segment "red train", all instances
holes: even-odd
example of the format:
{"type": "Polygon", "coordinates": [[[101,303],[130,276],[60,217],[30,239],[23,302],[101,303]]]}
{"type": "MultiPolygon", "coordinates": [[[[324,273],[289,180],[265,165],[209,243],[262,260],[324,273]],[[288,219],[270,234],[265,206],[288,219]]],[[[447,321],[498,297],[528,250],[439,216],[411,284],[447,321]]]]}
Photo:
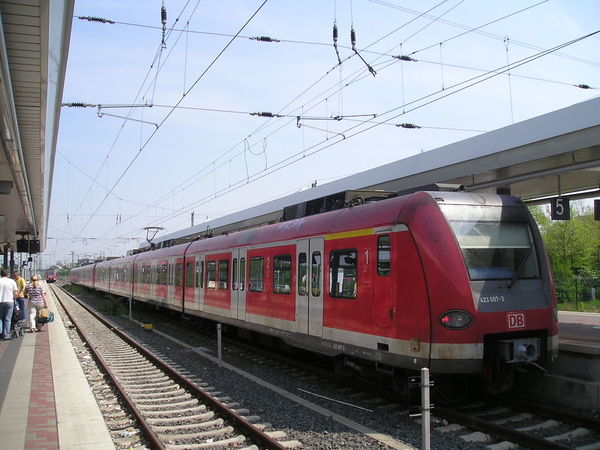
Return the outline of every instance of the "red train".
{"type": "Polygon", "coordinates": [[[46,272],[46,282],[48,283],[52,283],[56,282],[57,276],[57,271],[53,269],[48,269],[46,272]]]}
{"type": "Polygon", "coordinates": [[[71,276],[74,283],[184,313],[190,317],[221,322],[244,337],[256,333],[276,338],[291,346],[334,357],[338,368],[389,380],[394,384],[405,385],[406,375],[427,366],[434,374],[481,374],[487,385],[497,390],[508,388],[517,372],[538,372],[558,354],[558,324],[555,293],[547,257],[537,227],[525,205],[516,197],[458,192],[418,192],[403,196],[160,249],[72,269],[71,276]]]}

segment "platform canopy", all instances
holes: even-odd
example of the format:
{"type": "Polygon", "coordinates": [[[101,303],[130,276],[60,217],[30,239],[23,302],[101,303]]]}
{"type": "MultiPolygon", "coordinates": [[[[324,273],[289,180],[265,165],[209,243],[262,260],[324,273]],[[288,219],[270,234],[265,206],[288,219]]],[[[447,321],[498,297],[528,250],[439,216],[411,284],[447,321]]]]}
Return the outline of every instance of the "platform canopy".
{"type": "Polygon", "coordinates": [[[41,252],[45,248],[61,100],[64,83],[74,4],[74,0],[0,0],[0,229],[0,251],[14,250],[18,240],[24,239],[35,242],[39,241],[41,252]]]}
{"type": "Polygon", "coordinates": [[[408,192],[416,190],[463,189],[473,192],[511,194],[531,203],[547,203],[554,197],[568,195],[571,199],[600,197],[600,97],[569,107],[384,165],[297,193],[193,227],[160,237],[162,242],[190,239],[208,232],[215,234],[257,226],[281,220],[287,207],[322,199],[325,205],[330,197],[340,198],[346,191],[355,190],[397,192],[408,192]]]}

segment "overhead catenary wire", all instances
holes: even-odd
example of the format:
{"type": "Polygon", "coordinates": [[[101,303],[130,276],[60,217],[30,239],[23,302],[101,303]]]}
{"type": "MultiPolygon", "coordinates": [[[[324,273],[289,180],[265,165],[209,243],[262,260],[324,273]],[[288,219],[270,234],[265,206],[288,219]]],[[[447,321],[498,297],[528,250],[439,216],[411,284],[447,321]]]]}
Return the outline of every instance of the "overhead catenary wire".
{"type": "MultiPolygon", "coordinates": [[[[91,215],[89,219],[80,230],[79,234],[81,234],[89,224],[94,216],[99,210],[105,202],[108,197],[116,187],[137,159],[143,150],[152,139],[160,127],[171,115],[185,97],[185,94],[160,123],[156,130],[154,131],[127,166],[120,176],[109,190],[95,210],[91,215]]],[[[262,3],[243,25],[235,36],[234,36],[201,74],[186,92],[186,93],[192,90],[220,57],[229,47],[235,39],[265,5],[269,0],[264,0],[262,3]]]]}
{"type": "MultiPolygon", "coordinates": [[[[223,195],[238,189],[252,181],[261,179],[296,162],[300,159],[311,156],[339,143],[340,141],[331,142],[326,139],[319,144],[314,145],[309,153],[305,149],[273,165],[269,169],[244,179],[243,182],[234,183],[227,187],[215,192],[211,195],[200,199],[176,214],[187,214],[192,210],[212,200],[217,196],[223,195]]],[[[486,74],[486,76],[479,76],[452,86],[448,86],[441,97],[429,100],[424,103],[414,105],[413,110],[423,107],[431,103],[455,94],[469,87],[495,77],[509,69],[505,67],[504,69],[497,69],[486,74]]],[[[553,52],[600,33],[600,30],[590,34],[557,46],[544,52],[537,53],[512,64],[510,68],[515,68],[539,58],[547,55],[553,52]]],[[[358,127],[368,124],[363,122],[346,130],[358,130],[351,134],[344,134],[344,138],[354,137],[380,125],[385,124],[405,114],[401,113],[390,118],[382,122],[372,123],[369,128],[357,129],[358,127]]],[[[379,115],[379,117],[389,114],[398,109],[396,108],[379,115]]],[[[426,99],[429,95],[416,101],[410,103],[413,104],[426,99]]]]}
{"type": "MultiPolygon", "coordinates": [[[[204,203],[201,200],[200,202],[196,202],[192,207],[197,206],[204,203]]],[[[498,74],[503,72],[500,70],[495,70],[497,71],[492,71],[489,73],[496,73],[498,74]]],[[[233,190],[237,189],[235,185],[232,185],[229,187],[233,190]]],[[[216,195],[219,195],[225,192],[230,192],[230,190],[225,191],[220,193],[216,193],[216,195]]],[[[321,150],[316,150],[316,151],[312,153],[305,155],[307,156],[321,150]]],[[[211,196],[211,198],[215,198],[213,197],[211,196]]],[[[249,182],[249,180],[246,181],[249,182]]]]}
{"type": "MultiPolygon", "coordinates": [[[[121,175],[110,189],[107,195],[96,209],[96,212],[102,206],[108,195],[112,192],[122,179],[139,156],[142,151],[154,136],[162,124],[166,122],[171,115],[183,100],[185,96],[184,95],[163,119],[155,131],[150,136],[135,156],[127,166],[121,175]]],[[[235,38],[232,38],[229,42],[213,60],[186,92],[186,94],[192,90],[231,44],[235,38]]],[[[265,0],[245,23],[238,32],[241,32],[256,15],[260,10],[266,4],[268,0],[265,0]]]]}
{"type": "MultiPolygon", "coordinates": [[[[323,118],[323,120],[328,120],[328,118],[323,118]]],[[[282,114],[278,115],[281,116],[285,116],[282,114]]],[[[347,118],[348,117],[350,116],[343,116],[347,118]]],[[[403,102],[402,102],[403,104],[405,103],[403,102]]],[[[368,74],[367,75],[368,77],[368,74]]]]}
{"type": "MultiPolygon", "coordinates": [[[[111,154],[124,128],[122,125],[114,139],[112,144],[106,156],[103,161],[102,165],[99,167],[95,177],[94,176],[94,181],[97,179],[111,154]]],[[[143,87],[148,79],[153,68],[157,60],[162,53],[162,49],[159,48],[151,65],[150,64],[150,69],[147,73],[142,85],[136,96],[136,100],[140,97],[143,87]]],[[[76,213],[82,208],[83,204],[86,199],[90,195],[93,182],[89,189],[86,191],[86,195],[82,200],[75,213],[76,213]]],[[[167,32],[167,39],[169,35],[170,35],[179,19],[179,16],[175,21],[173,25],[167,32]]],[[[118,24],[120,22],[110,21],[102,21],[106,23],[118,24]]],[[[197,8],[200,1],[199,0],[192,12],[192,16],[197,8]]],[[[133,110],[134,109],[130,109],[130,115],[133,110]]]]}

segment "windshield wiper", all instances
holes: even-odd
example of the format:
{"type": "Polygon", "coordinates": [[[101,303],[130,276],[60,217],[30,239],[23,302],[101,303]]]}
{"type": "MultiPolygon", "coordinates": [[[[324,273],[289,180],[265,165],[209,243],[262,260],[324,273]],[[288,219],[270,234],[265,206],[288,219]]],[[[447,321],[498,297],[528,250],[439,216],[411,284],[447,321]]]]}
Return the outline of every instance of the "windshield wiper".
{"type": "Polygon", "coordinates": [[[532,242],[529,248],[527,253],[517,269],[514,273],[513,278],[508,282],[507,287],[510,288],[514,285],[518,277],[525,265],[528,259],[531,254],[534,247],[534,242],[532,242]]]}

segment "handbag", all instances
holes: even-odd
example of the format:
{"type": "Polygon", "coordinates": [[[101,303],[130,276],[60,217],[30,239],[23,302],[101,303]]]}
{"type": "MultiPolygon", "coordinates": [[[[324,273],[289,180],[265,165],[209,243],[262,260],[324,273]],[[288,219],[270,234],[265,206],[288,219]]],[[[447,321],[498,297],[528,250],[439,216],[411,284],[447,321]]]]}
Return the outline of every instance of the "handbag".
{"type": "Polygon", "coordinates": [[[53,319],[53,313],[50,312],[48,308],[42,308],[38,311],[37,320],[40,323],[47,323],[52,321],[53,319]]]}

